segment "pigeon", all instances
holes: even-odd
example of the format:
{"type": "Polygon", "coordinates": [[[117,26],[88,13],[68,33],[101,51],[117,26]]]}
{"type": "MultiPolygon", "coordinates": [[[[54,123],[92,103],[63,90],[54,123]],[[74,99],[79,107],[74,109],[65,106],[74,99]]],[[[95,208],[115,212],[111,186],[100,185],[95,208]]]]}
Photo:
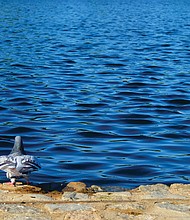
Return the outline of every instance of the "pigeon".
{"type": "Polygon", "coordinates": [[[28,176],[31,172],[36,171],[41,168],[40,164],[35,156],[28,155],[25,153],[23,144],[21,136],[16,136],[13,148],[9,155],[6,155],[0,156],[0,170],[2,170],[6,172],[6,176],[11,180],[10,184],[15,186],[16,184],[16,179],[25,178],[27,181],[28,184],[28,176]]]}

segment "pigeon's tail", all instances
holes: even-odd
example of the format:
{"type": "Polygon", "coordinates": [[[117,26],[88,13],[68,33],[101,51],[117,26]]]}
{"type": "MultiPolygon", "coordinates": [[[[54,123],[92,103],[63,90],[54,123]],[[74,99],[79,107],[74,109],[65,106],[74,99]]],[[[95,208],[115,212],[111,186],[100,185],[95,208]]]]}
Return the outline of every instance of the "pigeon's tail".
{"type": "Polygon", "coordinates": [[[24,148],[21,136],[16,136],[15,139],[14,145],[12,150],[10,154],[14,154],[13,153],[18,155],[22,155],[25,154],[24,148]]]}

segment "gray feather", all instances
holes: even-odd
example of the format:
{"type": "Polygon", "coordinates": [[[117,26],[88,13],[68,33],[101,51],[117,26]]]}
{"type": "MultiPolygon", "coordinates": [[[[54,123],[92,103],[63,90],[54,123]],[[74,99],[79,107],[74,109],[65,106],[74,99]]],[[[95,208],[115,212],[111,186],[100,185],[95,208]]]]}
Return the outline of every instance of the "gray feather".
{"type": "Polygon", "coordinates": [[[22,139],[20,136],[16,136],[13,148],[10,154],[6,156],[0,156],[0,169],[6,172],[7,173],[7,177],[11,179],[12,178],[18,178],[27,177],[31,172],[36,171],[41,168],[40,164],[35,156],[27,155],[25,153],[23,144],[22,139]]]}

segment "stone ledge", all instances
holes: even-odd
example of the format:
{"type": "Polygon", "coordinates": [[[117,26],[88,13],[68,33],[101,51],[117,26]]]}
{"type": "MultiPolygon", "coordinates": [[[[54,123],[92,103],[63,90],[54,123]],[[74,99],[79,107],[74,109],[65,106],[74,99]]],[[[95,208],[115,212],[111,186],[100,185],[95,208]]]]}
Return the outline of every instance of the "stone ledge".
{"type": "Polygon", "coordinates": [[[87,188],[85,184],[77,183],[71,184],[61,192],[53,192],[45,193],[40,189],[33,186],[24,186],[14,187],[8,186],[7,188],[4,184],[0,184],[0,219],[10,220],[18,219],[23,220],[27,219],[48,220],[105,220],[163,220],[174,220],[178,219],[182,220],[186,220],[190,219],[190,184],[173,184],[169,186],[162,184],[139,186],[138,188],[121,192],[103,192],[100,187],[87,188]],[[77,184],[81,185],[77,188],[77,184]]]}

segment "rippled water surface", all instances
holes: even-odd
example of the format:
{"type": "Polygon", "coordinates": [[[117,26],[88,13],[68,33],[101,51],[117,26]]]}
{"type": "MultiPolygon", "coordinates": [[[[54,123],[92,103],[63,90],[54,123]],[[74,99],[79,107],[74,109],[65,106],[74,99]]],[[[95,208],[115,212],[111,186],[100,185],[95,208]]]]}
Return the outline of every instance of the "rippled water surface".
{"type": "MultiPolygon", "coordinates": [[[[190,176],[189,162],[190,158],[190,90],[190,2],[186,0],[179,1],[175,0],[117,0],[113,1],[105,0],[35,0],[31,1],[21,0],[4,1],[0,0],[0,115],[0,155],[8,154],[12,148],[14,135],[22,135],[28,153],[38,156],[43,168],[32,175],[31,181],[38,183],[82,181],[91,184],[114,186],[134,187],[140,184],[183,182],[189,182],[190,176]]],[[[1,171],[0,176],[1,182],[6,180],[5,174],[1,171]]]]}

